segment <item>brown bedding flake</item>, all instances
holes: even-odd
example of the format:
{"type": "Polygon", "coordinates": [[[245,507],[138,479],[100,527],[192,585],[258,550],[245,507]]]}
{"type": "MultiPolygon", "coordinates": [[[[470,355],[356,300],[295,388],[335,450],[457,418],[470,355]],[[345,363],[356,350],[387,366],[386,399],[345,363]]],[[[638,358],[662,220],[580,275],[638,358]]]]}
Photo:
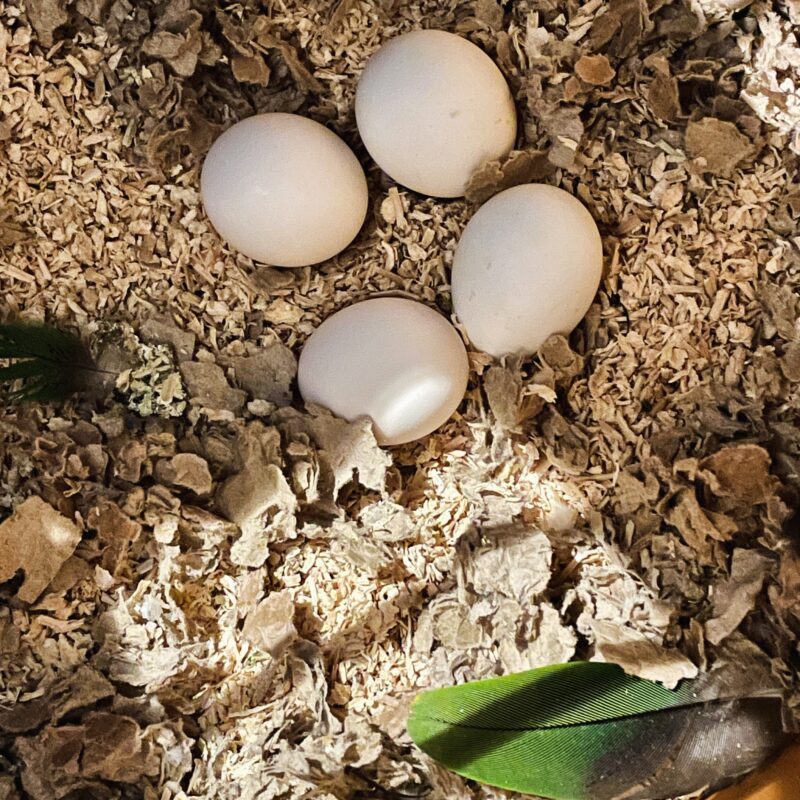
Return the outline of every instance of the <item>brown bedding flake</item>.
{"type": "Polygon", "coordinates": [[[756,550],[738,548],[733,552],[730,577],[714,587],[712,596],[714,616],[705,625],[706,639],[712,644],[717,645],[735,631],[744,619],[753,609],[766,577],[775,568],[775,560],[756,550]]]}
{"type": "Polygon", "coordinates": [[[605,52],[616,57],[626,57],[633,52],[645,34],[653,28],[646,0],[611,0],[604,14],[597,15],[589,33],[589,42],[593,50],[605,52]]]}
{"type": "Polygon", "coordinates": [[[474,12],[477,19],[484,23],[492,30],[496,31],[502,28],[504,14],[503,9],[496,0],[473,0],[474,12]]]}
{"type": "Polygon", "coordinates": [[[190,7],[189,0],[173,0],[158,21],[157,30],[143,41],[142,50],[146,55],[161,59],[171,67],[179,76],[188,77],[194,74],[203,45],[200,29],[203,20],[202,13],[190,7]]]}
{"type": "Polygon", "coordinates": [[[601,86],[608,85],[612,80],[616,73],[611,66],[607,57],[602,54],[597,55],[584,55],[575,63],[575,72],[583,81],[594,86],[601,86]]]}
{"type": "Polygon", "coordinates": [[[483,377],[483,386],[489,406],[500,425],[514,431],[523,423],[539,414],[546,404],[555,402],[557,397],[553,387],[542,384],[523,383],[519,368],[495,365],[489,368],[483,377]]]}
{"type": "Polygon", "coordinates": [[[280,54],[293,78],[300,89],[304,91],[318,93],[324,91],[321,83],[302,61],[295,47],[282,39],[271,31],[271,23],[267,16],[260,16],[256,21],[253,27],[253,36],[256,43],[264,48],[277,50],[280,54]]]}
{"type": "Polygon", "coordinates": [[[677,80],[670,75],[668,66],[666,72],[657,70],[648,86],[647,97],[652,111],[656,118],[668,121],[676,121],[681,113],[678,85],[677,80]]]}
{"type": "Polygon", "coordinates": [[[778,480],[770,474],[770,455],[764,448],[757,445],[744,444],[727,447],[700,462],[700,475],[714,494],[720,497],[728,498],[733,504],[747,506],[764,503],[773,496],[778,485],[778,480]]]}
{"type": "Polygon", "coordinates": [[[318,454],[330,470],[333,482],[332,497],[336,497],[343,486],[355,479],[363,486],[374,491],[383,491],[385,484],[386,472],[392,461],[391,456],[377,445],[370,420],[365,416],[350,423],[332,415],[328,411],[317,406],[310,406],[310,416],[302,416],[292,409],[287,409],[277,415],[279,426],[290,434],[301,431],[310,437],[320,450],[318,454]]]}
{"type": "Polygon", "coordinates": [[[212,491],[213,481],[207,462],[199,456],[191,453],[179,453],[168,460],[164,459],[157,462],[155,472],[156,478],[164,483],[188,489],[198,495],[207,495],[212,491]]]}
{"type": "Polygon", "coordinates": [[[754,147],[748,138],[742,134],[734,124],[711,117],[706,117],[696,121],[690,122],[687,127],[685,140],[687,153],[693,158],[703,159],[702,170],[716,175],[727,176],[744,160],[754,154],[754,147]]]}
{"type": "Polygon", "coordinates": [[[784,376],[789,380],[795,383],[800,381],[800,342],[792,342],[786,346],[780,361],[780,369],[784,376]]]}
{"type": "Polygon", "coordinates": [[[38,497],[30,497],[17,506],[11,516],[0,524],[0,583],[13,577],[18,570],[24,570],[24,580],[17,593],[19,599],[30,604],[37,599],[56,575],[64,562],[70,557],[81,539],[81,531],[75,523],[57,512],[48,504],[38,497]]]}
{"type": "Polygon", "coordinates": [[[666,521],[677,529],[684,541],[697,552],[701,562],[708,565],[714,563],[712,541],[722,542],[727,541],[736,530],[736,524],[722,515],[715,515],[721,520],[724,527],[720,530],[711,520],[711,513],[703,509],[698,502],[694,488],[689,488],[681,491],[678,495],[674,505],[668,512],[666,516],[666,521]]]}
{"type": "Polygon", "coordinates": [[[466,199],[473,204],[481,204],[499,192],[521,184],[540,181],[550,176],[554,170],[554,165],[547,159],[547,151],[539,150],[512,151],[504,160],[489,161],[472,174],[465,190],[466,199]]]}
{"type": "Polygon", "coordinates": [[[763,281],[758,288],[758,297],[765,313],[764,330],[766,338],[771,338],[776,334],[786,341],[792,341],[795,336],[797,320],[800,316],[800,301],[790,285],[779,285],[771,281],[763,281]]]}
{"type": "Polygon", "coordinates": [[[120,509],[118,505],[104,498],[99,505],[90,509],[87,518],[87,525],[97,531],[98,538],[103,548],[101,566],[111,574],[116,575],[121,567],[125,565],[127,559],[130,546],[138,540],[142,530],[142,526],[139,522],[132,519],[120,509]]]}
{"type": "Polygon", "coordinates": [[[550,139],[551,145],[548,155],[549,161],[557,167],[570,168],[575,161],[577,153],[584,131],[579,108],[562,107],[543,115],[543,125],[550,139]]]}
{"type": "Polygon", "coordinates": [[[145,54],[158,58],[166,62],[179,75],[187,77],[193,74],[197,66],[199,54],[202,48],[202,41],[198,31],[188,31],[184,33],[177,34],[166,31],[157,31],[144,41],[142,49],[145,54]]]}
{"type": "Polygon", "coordinates": [[[239,81],[256,84],[263,86],[267,86],[269,82],[271,73],[269,68],[262,55],[258,52],[257,54],[248,56],[249,55],[236,54],[231,61],[231,65],[234,77],[239,81]]]}
{"type": "Polygon", "coordinates": [[[691,679],[697,676],[699,670],[688,657],[679,651],[665,647],[659,642],[655,642],[637,631],[622,624],[595,619],[592,624],[595,640],[595,660],[618,664],[629,674],[648,680],[661,682],[668,688],[674,688],[682,679],[691,679]]]}
{"type": "Polygon", "coordinates": [[[241,390],[231,388],[221,367],[214,363],[195,361],[185,361],[180,366],[180,374],[185,382],[191,399],[191,403],[200,407],[237,413],[242,410],[247,394],[241,390]]]}
{"type": "Polygon", "coordinates": [[[800,605],[798,601],[800,594],[800,555],[795,548],[791,548],[782,554],[779,576],[780,593],[772,597],[773,605],[782,613],[793,617],[796,621],[800,622],[800,605]]]}
{"type": "Polygon", "coordinates": [[[275,659],[279,659],[288,646],[296,639],[298,634],[293,622],[295,606],[292,594],[286,591],[272,592],[246,616],[242,631],[243,637],[253,646],[268,653],[275,659]]]}
{"type": "Polygon", "coordinates": [[[92,570],[88,563],[83,559],[73,555],[67,559],[49,585],[49,592],[55,594],[62,594],[68,591],[81,581],[86,578],[91,574],[92,570]]]}
{"type": "Polygon", "coordinates": [[[293,352],[281,343],[273,343],[251,355],[242,357],[231,357],[224,361],[232,367],[237,385],[244,389],[256,399],[265,400],[279,406],[286,406],[291,404],[293,398],[292,385],[297,373],[297,360],[293,352]]]}
{"type": "Polygon", "coordinates": [[[48,800],[83,790],[92,795],[91,788],[98,788],[93,779],[114,781],[122,783],[140,783],[143,777],[158,775],[159,761],[150,744],[142,738],[140,727],[134,719],[110,713],[98,712],[85,717],[84,724],[47,728],[35,737],[17,739],[15,745],[24,763],[22,774],[22,786],[36,800],[48,800]]]}
{"type": "Polygon", "coordinates": [[[53,43],[53,34],[55,30],[68,22],[69,16],[66,10],[67,6],[66,0],[27,0],[26,5],[27,15],[41,42],[46,47],[50,47],[53,43]]]}
{"type": "Polygon", "coordinates": [[[560,386],[567,386],[584,371],[585,359],[573,350],[572,350],[566,337],[560,334],[556,334],[549,337],[540,347],[537,354],[539,359],[544,367],[552,371],[554,384],[560,386]]]}
{"type": "Polygon", "coordinates": [[[77,709],[86,708],[114,694],[114,688],[110,682],[97,671],[86,665],[80,665],[75,672],[57,681],[47,689],[43,696],[23,703],[17,703],[13,708],[0,712],[0,728],[11,733],[23,733],[34,729],[46,722],[56,722],[77,709]]]}
{"type": "Polygon", "coordinates": [[[216,494],[216,502],[221,512],[241,528],[242,536],[232,546],[231,557],[234,563],[255,567],[261,566],[269,554],[270,541],[292,538],[295,534],[295,514],[297,499],[283,474],[280,464],[280,439],[276,429],[267,427],[256,421],[246,427],[239,438],[238,447],[241,457],[241,469],[221,485],[216,494]]]}
{"type": "Polygon", "coordinates": [[[138,330],[143,341],[150,344],[166,344],[170,345],[178,362],[183,362],[191,359],[194,353],[196,341],[196,334],[183,330],[175,325],[168,317],[151,317],[144,321],[138,330]]]}

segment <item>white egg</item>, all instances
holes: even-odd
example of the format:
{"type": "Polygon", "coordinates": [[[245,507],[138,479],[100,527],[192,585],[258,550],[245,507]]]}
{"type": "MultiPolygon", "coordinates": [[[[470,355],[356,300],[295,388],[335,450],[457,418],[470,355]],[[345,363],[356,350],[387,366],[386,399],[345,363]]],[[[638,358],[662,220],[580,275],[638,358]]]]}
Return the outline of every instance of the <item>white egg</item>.
{"type": "Polygon", "coordinates": [[[201,194],[207,215],[220,236],[234,248],[256,260],[277,266],[296,267],[315,264],[335,256],[353,240],[364,221],[368,202],[367,184],[361,165],[347,145],[326,127],[310,119],[288,113],[267,113],[246,118],[225,131],[211,147],[202,169],[201,194]]]}
{"type": "Polygon", "coordinates": [[[487,201],[467,224],[455,252],[451,282],[454,309],[470,340],[478,348],[496,357],[516,353],[532,354],[554,333],[568,334],[577,326],[588,310],[598,289],[602,270],[602,244],[598,229],[589,211],[572,195],[558,188],[542,184],[526,184],[503,191],[487,201]]]}
{"type": "Polygon", "coordinates": [[[512,149],[516,135],[516,114],[513,99],[503,75],[491,59],[478,47],[462,37],[439,30],[417,30],[387,41],[369,60],[358,85],[355,106],[358,129],[367,150],[383,171],[400,184],[418,192],[437,197],[457,197],[463,195],[470,175],[486,161],[503,157],[512,149]]]}
{"type": "Polygon", "coordinates": [[[406,299],[384,297],[366,300],[339,311],[324,321],[308,340],[300,356],[298,371],[299,390],[304,400],[326,407],[337,415],[351,421],[362,416],[371,417],[378,443],[389,445],[409,442],[431,433],[451,416],[461,402],[466,388],[469,368],[466,350],[458,334],[445,318],[425,305],[406,299]]]}

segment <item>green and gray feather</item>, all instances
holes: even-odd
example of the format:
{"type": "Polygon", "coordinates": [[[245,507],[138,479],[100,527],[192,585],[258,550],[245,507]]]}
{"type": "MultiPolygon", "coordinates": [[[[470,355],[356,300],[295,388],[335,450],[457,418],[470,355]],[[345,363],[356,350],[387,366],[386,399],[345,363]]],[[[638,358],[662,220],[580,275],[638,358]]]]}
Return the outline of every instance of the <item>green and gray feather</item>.
{"type": "Polygon", "coordinates": [[[757,767],[788,741],[781,724],[782,699],[772,690],[756,689],[741,696],[731,692],[724,682],[706,677],[670,690],[659,684],[629,676],[619,667],[611,664],[576,662],[425,692],[415,699],[407,726],[413,741],[436,761],[467,778],[506,789],[561,800],[660,800],[688,794],[706,788],[719,788],[757,767]]]}

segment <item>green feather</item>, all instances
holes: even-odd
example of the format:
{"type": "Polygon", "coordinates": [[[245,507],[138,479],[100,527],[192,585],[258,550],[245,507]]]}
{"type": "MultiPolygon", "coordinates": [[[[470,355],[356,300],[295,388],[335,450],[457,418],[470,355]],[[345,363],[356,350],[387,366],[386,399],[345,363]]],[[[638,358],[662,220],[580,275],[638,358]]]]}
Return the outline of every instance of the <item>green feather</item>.
{"type": "Polygon", "coordinates": [[[423,693],[413,703],[407,729],[415,743],[434,759],[463,776],[498,787],[560,800],[608,800],[624,796],[626,800],[655,800],[687,794],[707,786],[719,787],[754,768],[786,741],[780,722],[781,700],[773,697],[733,697],[723,694],[713,699],[707,682],[685,683],[672,692],[659,684],[628,676],[618,665],[575,662],[423,693]]]}
{"type": "Polygon", "coordinates": [[[42,402],[60,400],[80,389],[89,373],[95,371],[88,349],[78,337],[48,325],[24,322],[0,324],[0,358],[12,362],[0,369],[0,385],[7,386],[3,396],[11,402],[38,401],[42,402]]]}

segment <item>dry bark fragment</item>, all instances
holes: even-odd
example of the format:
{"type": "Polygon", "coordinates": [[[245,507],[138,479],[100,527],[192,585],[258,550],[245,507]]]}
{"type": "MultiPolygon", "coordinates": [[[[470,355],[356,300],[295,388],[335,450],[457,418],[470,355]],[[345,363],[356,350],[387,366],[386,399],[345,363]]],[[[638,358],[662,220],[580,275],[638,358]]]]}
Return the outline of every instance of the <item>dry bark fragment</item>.
{"type": "Polygon", "coordinates": [[[238,444],[241,455],[241,469],[219,488],[216,495],[216,502],[221,512],[242,529],[242,537],[232,546],[231,557],[234,563],[254,567],[261,566],[269,554],[269,544],[272,540],[290,538],[295,535],[295,515],[297,500],[281,470],[280,440],[277,430],[256,422],[248,426],[240,436],[238,444]]]}
{"type": "Polygon", "coordinates": [[[114,694],[114,688],[111,683],[95,670],[83,664],[73,673],[55,682],[42,697],[22,703],[17,703],[12,709],[0,712],[0,728],[11,733],[22,733],[30,731],[47,722],[55,722],[75,710],[88,707],[114,694]]]}
{"type": "Polygon", "coordinates": [[[784,350],[783,356],[780,360],[780,368],[784,376],[789,380],[793,382],[800,382],[800,342],[791,342],[784,350]]]}
{"type": "Polygon", "coordinates": [[[709,564],[713,563],[711,541],[727,541],[736,530],[736,525],[722,515],[715,515],[724,527],[719,529],[710,518],[711,514],[702,508],[697,501],[695,490],[692,488],[683,490],[679,493],[674,507],[667,513],[666,520],[678,530],[685,542],[691,546],[697,553],[702,563],[709,564]]]}
{"type": "Polygon", "coordinates": [[[553,387],[542,384],[528,384],[524,386],[519,369],[495,365],[489,368],[483,378],[483,385],[489,406],[500,425],[511,430],[517,429],[522,423],[538,415],[547,403],[554,403],[557,396],[553,387]]]}
{"type": "Polygon", "coordinates": [[[574,163],[578,148],[584,133],[584,127],[580,117],[580,109],[563,107],[553,111],[543,116],[543,125],[551,141],[551,147],[547,157],[554,166],[568,168],[574,163]]]}
{"type": "Polygon", "coordinates": [[[194,352],[196,340],[195,334],[181,329],[174,325],[169,318],[161,317],[152,317],[142,324],[139,331],[142,340],[148,343],[170,345],[178,362],[190,360],[194,352]]]}
{"type": "Polygon", "coordinates": [[[593,51],[598,52],[603,51],[617,57],[627,57],[633,52],[645,34],[652,29],[649,9],[645,0],[611,0],[605,13],[597,16],[589,34],[589,41],[593,51]]]}
{"type": "Polygon", "coordinates": [[[474,0],[473,4],[476,18],[487,25],[491,30],[496,31],[502,28],[504,15],[502,7],[498,4],[497,0],[474,0]]]}

